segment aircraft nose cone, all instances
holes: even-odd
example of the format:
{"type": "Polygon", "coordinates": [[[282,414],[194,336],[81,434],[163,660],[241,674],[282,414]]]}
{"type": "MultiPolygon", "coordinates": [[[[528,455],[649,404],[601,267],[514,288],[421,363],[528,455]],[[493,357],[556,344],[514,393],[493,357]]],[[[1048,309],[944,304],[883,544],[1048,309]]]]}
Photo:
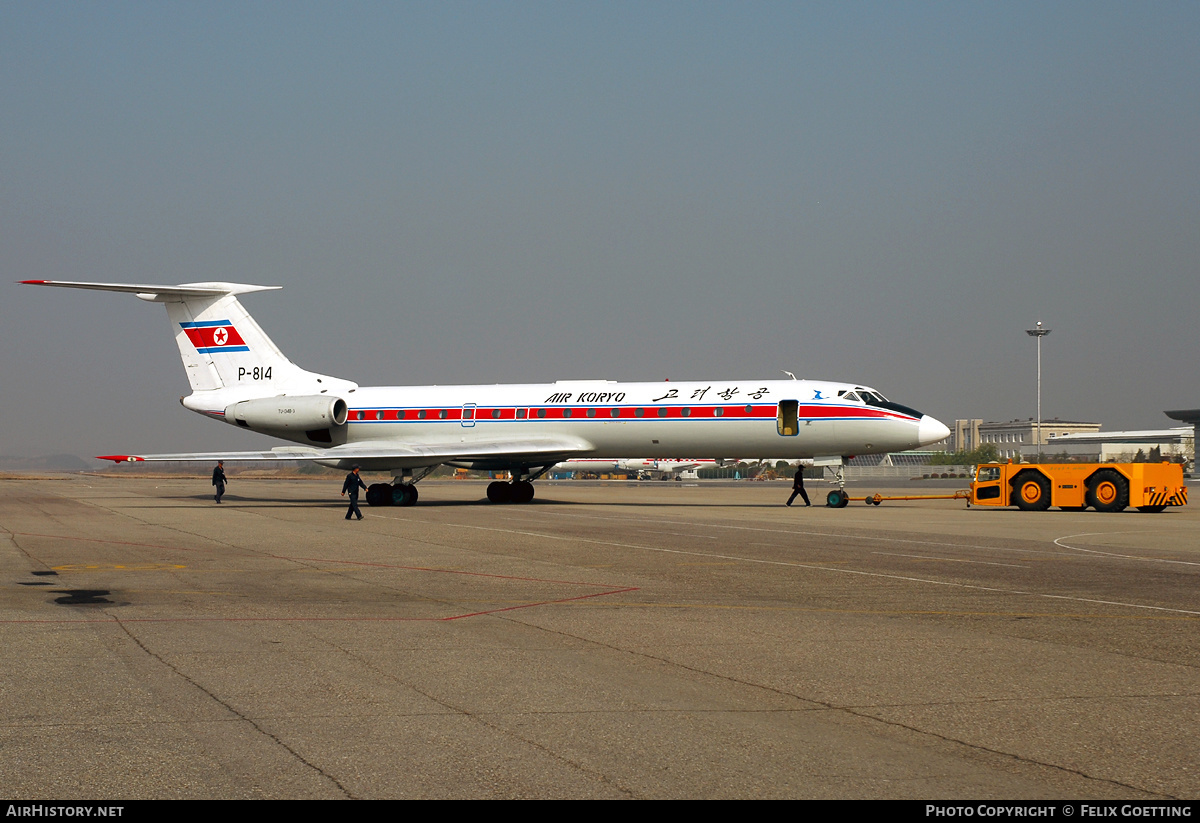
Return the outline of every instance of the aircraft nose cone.
{"type": "Polygon", "coordinates": [[[923,415],[919,421],[918,434],[918,439],[921,446],[933,444],[945,439],[950,436],[950,430],[944,424],[928,415],[923,415]]]}

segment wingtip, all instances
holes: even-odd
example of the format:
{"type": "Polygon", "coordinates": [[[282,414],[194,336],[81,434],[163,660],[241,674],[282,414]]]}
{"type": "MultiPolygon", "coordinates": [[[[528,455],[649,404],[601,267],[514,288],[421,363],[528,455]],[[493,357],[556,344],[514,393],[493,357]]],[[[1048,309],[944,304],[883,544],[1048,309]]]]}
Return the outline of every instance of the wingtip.
{"type": "Polygon", "coordinates": [[[144,458],[128,455],[109,455],[105,456],[96,456],[96,459],[107,460],[113,461],[117,463],[124,462],[142,462],[144,458]]]}
{"type": "Polygon", "coordinates": [[[43,285],[49,281],[41,280],[23,280],[21,281],[16,281],[20,284],[43,285]]]}

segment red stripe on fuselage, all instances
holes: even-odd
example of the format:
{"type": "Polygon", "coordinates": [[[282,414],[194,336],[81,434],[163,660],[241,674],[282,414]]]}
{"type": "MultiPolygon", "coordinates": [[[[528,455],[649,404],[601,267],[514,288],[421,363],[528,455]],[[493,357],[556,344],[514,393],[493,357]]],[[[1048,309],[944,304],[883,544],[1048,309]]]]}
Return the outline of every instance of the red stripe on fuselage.
{"type": "MultiPolygon", "coordinates": [[[[721,406],[613,406],[531,407],[472,407],[473,414],[464,417],[462,407],[406,408],[367,408],[350,410],[350,422],[445,422],[471,420],[479,422],[525,420],[596,420],[727,419],[776,419],[776,404],[721,406]],[[518,411],[525,412],[525,417],[518,417],[518,411]]],[[[893,420],[916,422],[914,418],[884,409],[852,406],[807,405],[798,407],[798,419],[828,419],[893,420]]]]}

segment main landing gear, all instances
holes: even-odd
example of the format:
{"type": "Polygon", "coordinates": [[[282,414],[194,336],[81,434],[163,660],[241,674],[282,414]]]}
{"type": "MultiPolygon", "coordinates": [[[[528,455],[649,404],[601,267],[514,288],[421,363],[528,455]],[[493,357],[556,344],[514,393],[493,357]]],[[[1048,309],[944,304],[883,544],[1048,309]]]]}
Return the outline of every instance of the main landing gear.
{"type": "Polygon", "coordinates": [[[493,503],[501,504],[506,503],[527,503],[533,500],[534,492],[533,483],[527,480],[516,480],[511,482],[495,481],[489,484],[487,488],[487,498],[493,503]]]}
{"type": "Polygon", "coordinates": [[[524,467],[513,470],[513,478],[512,482],[494,481],[487,486],[487,496],[489,501],[496,504],[503,504],[507,503],[522,504],[531,502],[534,497],[534,489],[533,482],[547,472],[555,464],[551,464],[539,467],[524,467]],[[522,479],[524,475],[528,475],[528,479],[522,479]]]}
{"type": "Polygon", "coordinates": [[[427,468],[414,478],[411,470],[405,470],[401,476],[395,477],[392,484],[382,483],[372,484],[367,488],[366,499],[369,506],[411,506],[416,504],[419,494],[415,484],[431,472],[437,466],[432,466],[427,468]]]}
{"type": "Polygon", "coordinates": [[[412,506],[418,501],[418,489],[410,483],[401,482],[393,485],[384,483],[372,484],[368,487],[366,494],[366,500],[369,506],[412,506]]]}

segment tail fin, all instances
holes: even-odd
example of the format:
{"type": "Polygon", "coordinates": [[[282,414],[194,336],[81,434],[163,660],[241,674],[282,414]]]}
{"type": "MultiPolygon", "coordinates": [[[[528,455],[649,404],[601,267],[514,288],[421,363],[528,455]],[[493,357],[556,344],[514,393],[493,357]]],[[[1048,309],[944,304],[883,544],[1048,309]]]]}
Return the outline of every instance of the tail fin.
{"type": "Polygon", "coordinates": [[[238,301],[236,295],[282,288],[277,286],[263,286],[217,282],[197,283],[172,286],[35,280],[22,282],[28,284],[131,293],[144,300],[164,304],[173,327],[178,348],[193,391],[241,388],[263,395],[317,393],[323,390],[353,388],[355,384],[303,370],[287,359],[238,301]]]}

